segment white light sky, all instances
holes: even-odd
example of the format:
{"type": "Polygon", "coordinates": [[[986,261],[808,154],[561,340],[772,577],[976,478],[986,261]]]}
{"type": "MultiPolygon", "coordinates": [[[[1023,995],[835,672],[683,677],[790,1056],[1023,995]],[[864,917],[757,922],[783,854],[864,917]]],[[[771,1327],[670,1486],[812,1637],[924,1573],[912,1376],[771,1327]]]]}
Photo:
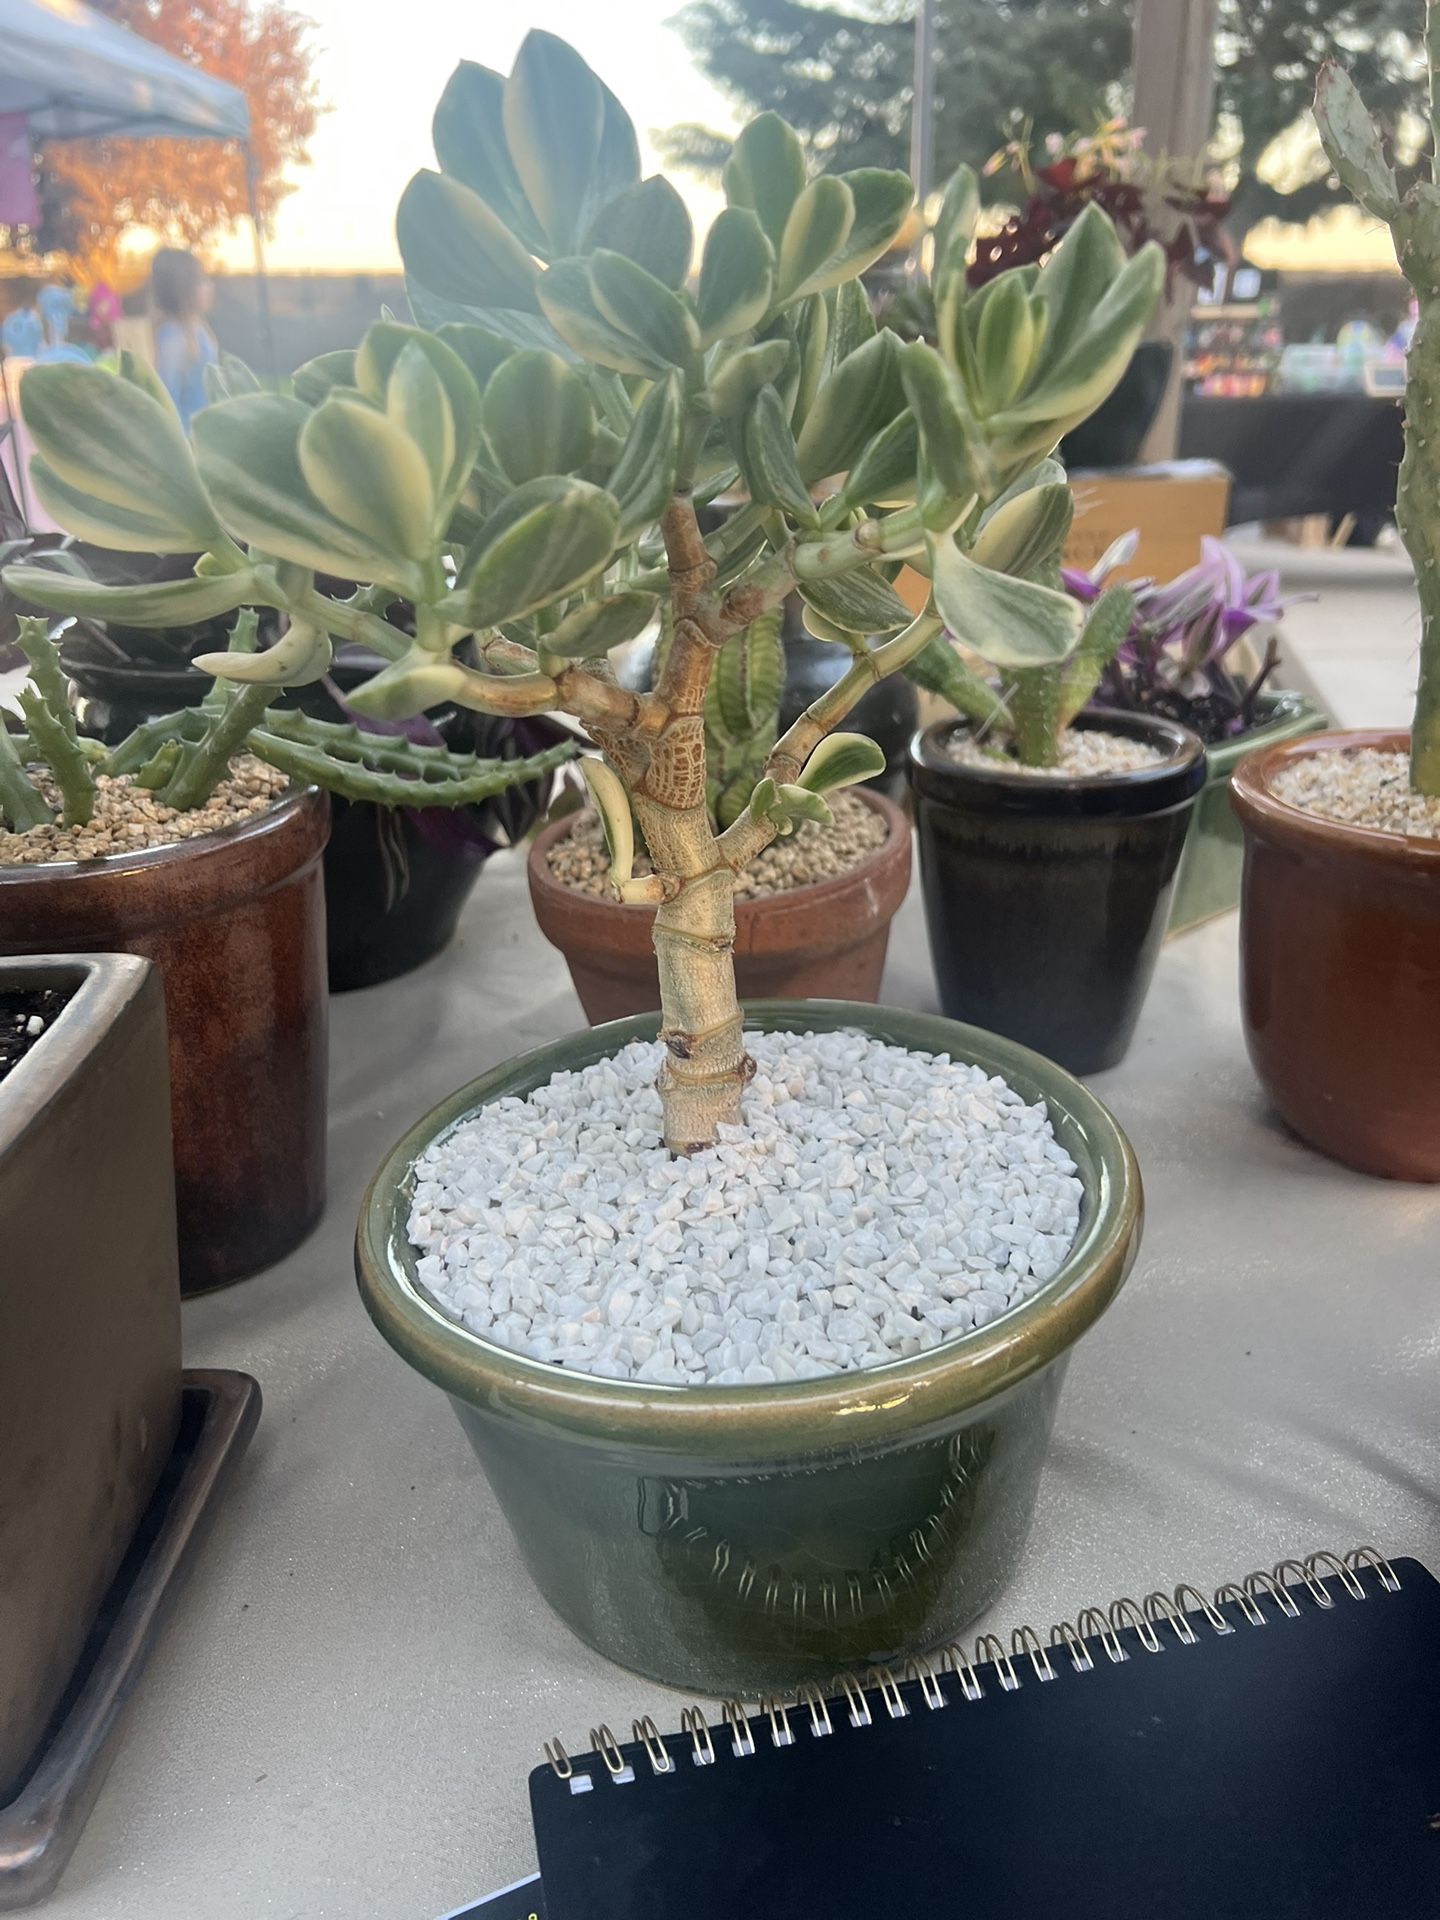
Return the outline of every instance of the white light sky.
{"type": "MultiPolygon", "coordinates": [[[[398,268],[392,218],[401,190],[416,168],[434,164],[429,129],[434,105],[458,59],[469,58],[506,73],[526,30],[540,26],[573,43],[623,102],[636,124],[646,172],[659,164],[647,138],[649,130],[692,119],[725,130],[736,124],[728,106],[694,65],[679,35],[665,24],[681,0],[524,0],[516,6],[457,4],[457,0],[294,0],[313,23],[314,74],[325,111],[310,146],[310,164],[294,174],[296,186],[278,213],[268,258],[274,271],[398,268]]],[[[679,172],[674,177],[700,224],[706,224],[719,200],[706,186],[679,172]]],[[[252,264],[249,236],[242,229],[212,249],[220,264],[244,271],[252,264]]]]}

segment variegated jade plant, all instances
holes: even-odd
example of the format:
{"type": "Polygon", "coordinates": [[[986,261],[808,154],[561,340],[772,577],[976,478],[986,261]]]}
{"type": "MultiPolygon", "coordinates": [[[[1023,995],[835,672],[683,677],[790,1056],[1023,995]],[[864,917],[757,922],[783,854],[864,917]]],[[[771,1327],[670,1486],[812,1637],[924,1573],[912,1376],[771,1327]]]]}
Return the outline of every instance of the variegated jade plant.
{"type": "Polygon", "coordinates": [[[1419,316],[1407,354],[1404,449],[1397,487],[1395,518],[1414,567],[1421,610],[1420,676],[1411,738],[1410,783],[1417,793],[1440,797],[1440,0],[1426,0],[1425,14],[1432,145],[1428,179],[1422,171],[1402,194],[1375,126],[1352,80],[1342,68],[1328,63],[1319,74],[1314,112],[1323,147],[1338,178],[1364,209],[1390,227],[1399,264],[1415,297],[1419,316]]]}
{"type": "MultiPolygon", "coordinates": [[[[799,139],[773,114],[742,131],[724,173],[727,200],[697,260],[684,202],[661,177],[641,179],[634,129],[611,93],[564,42],[532,32],[508,77],[462,63],[442,97],[433,126],[440,170],[417,174],[400,201],[397,232],[418,327],[378,324],[355,353],[330,354],[298,372],[291,395],[236,392],[195,416],[195,464],[149,452],[159,402],[137,385],[70,368],[72,401],[29,418],[41,458],[36,488],[59,519],[203,546],[195,580],[177,589],[214,609],[269,604],[290,615],[287,639],[266,653],[210,656],[201,665],[252,690],[321,672],[334,634],[368,640],[389,662],[352,700],[364,713],[396,718],[445,700],[504,715],[562,709],[578,717],[604,755],[583,764],[607,833],[616,896],[654,906],[665,1054],[660,1080],[666,1141],[689,1152],[736,1120],[749,1071],[732,967],[734,876],[775,836],[827,813],[823,793],[879,770],[879,750],[861,736],[832,732],[870,686],[956,635],[1004,666],[1062,660],[1078,642],[1081,612],[1067,596],[994,564],[1028,556],[1020,529],[1053,513],[1046,456],[1117,382],[1150,315],[1163,270],[1157,249],[1128,262],[1103,214],[1084,217],[1041,272],[1000,277],[929,347],[877,331],[857,277],[899,234],[913,198],[905,176],[872,170],[807,180],[799,139]],[[849,651],[849,669],[771,748],[742,808],[721,827],[708,809],[704,711],[715,673],[793,590],[816,631],[849,651]],[[606,654],[653,618],[663,598],[671,633],[653,688],[636,694],[618,686],[606,654]],[[706,538],[695,508],[741,479],[750,504],[706,538]],[[889,583],[902,559],[931,575],[930,602],[913,618],[889,583]],[[398,595],[416,607],[413,641],[385,626],[379,610],[398,595]],[[366,582],[358,597],[338,602],[316,585],[321,572],[366,582]],[[637,820],[656,870],[641,878],[631,866],[637,820]],[[179,489],[184,528],[164,519],[179,489]]],[[[939,230],[945,270],[962,264],[977,208],[973,178],[962,174],[948,190],[939,230]]],[[[75,604],[29,572],[27,590],[75,604]]]]}

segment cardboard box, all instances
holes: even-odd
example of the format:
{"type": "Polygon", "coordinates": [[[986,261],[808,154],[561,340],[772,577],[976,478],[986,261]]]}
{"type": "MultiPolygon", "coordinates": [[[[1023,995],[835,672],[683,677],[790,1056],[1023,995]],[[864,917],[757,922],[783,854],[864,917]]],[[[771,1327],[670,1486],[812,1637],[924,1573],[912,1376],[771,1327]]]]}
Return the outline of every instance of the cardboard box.
{"type": "Polygon", "coordinates": [[[1212,460],[1192,460],[1106,471],[1074,471],[1069,478],[1077,509],[1064,552],[1065,565],[1088,570],[1115,540],[1132,529],[1140,533],[1139,545],[1131,565],[1119,571],[1120,577],[1144,577],[1166,582],[1198,562],[1202,535],[1220,536],[1225,528],[1231,480],[1227,469],[1212,460]]]}

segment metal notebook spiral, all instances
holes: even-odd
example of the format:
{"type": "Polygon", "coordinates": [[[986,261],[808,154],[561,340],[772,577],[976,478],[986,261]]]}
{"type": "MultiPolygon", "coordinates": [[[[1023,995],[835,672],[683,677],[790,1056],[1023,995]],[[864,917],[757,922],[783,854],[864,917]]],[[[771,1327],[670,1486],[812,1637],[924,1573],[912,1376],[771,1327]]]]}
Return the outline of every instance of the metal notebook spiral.
{"type": "MultiPolygon", "coordinates": [[[[1160,1629],[1169,1628],[1176,1645],[1194,1647],[1205,1624],[1218,1636],[1238,1631],[1221,1609],[1231,1606],[1246,1625],[1259,1628],[1301,1613],[1295,1597],[1302,1587],[1320,1609],[1333,1609],[1337,1599],[1326,1581],[1334,1581],[1351,1600],[1369,1599],[1359,1573],[1368,1567],[1386,1593],[1401,1590],[1392,1564],[1373,1547],[1361,1546],[1342,1557],[1324,1550],[1220,1586],[1210,1598],[1188,1583],[1150,1593],[1140,1604],[1128,1597],[1082,1609],[1074,1622],[1062,1621],[1049,1628],[1048,1646],[1029,1624],[1013,1629],[1008,1650],[995,1632],[978,1635],[970,1655],[958,1641],[947,1644],[934,1656],[908,1659],[903,1682],[889,1666],[874,1666],[862,1677],[837,1674],[828,1700],[809,1682],[791,1696],[767,1695],[753,1720],[740,1700],[724,1700],[716,1732],[728,1732],[731,1755],[738,1760],[753,1757],[766,1732],[774,1749],[796,1746],[804,1733],[818,1739],[835,1732],[830,1708],[857,1730],[872,1726],[878,1714],[893,1720],[908,1717],[916,1706],[933,1711],[981,1699],[985,1693],[984,1669],[1002,1693],[1058,1678],[1052,1655],[1066,1653],[1076,1674],[1095,1672],[1098,1652],[1114,1664],[1132,1658],[1122,1636],[1131,1635],[1136,1652],[1157,1656],[1166,1650],[1160,1629]],[[959,1683],[954,1695],[944,1689],[947,1676],[959,1683]],[[903,1687],[916,1689],[907,1702],[903,1687]]],[[[715,1765],[716,1753],[706,1708],[699,1704],[685,1708],[673,1752],[650,1716],[633,1721],[633,1739],[656,1775],[672,1772],[687,1750],[693,1765],[715,1765]]],[[[626,1785],[637,1777],[606,1724],[590,1731],[591,1747],[613,1783],[626,1785]]],[[[558,1737],[544,1744],[545,1761],[573,1792],[590,1790],[590,1774],[576,1768],[558,1737]]]]}

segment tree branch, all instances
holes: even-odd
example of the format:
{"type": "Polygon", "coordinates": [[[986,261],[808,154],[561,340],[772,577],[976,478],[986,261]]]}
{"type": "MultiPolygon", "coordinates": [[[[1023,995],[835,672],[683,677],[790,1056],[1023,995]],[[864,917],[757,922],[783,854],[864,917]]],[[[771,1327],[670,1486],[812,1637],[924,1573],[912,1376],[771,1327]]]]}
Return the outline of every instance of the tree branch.
{"type": "MultiPolygon", "coordinates": [[[[768,756],[763,772],[780,784],[794,784],[816,747],[853,709],[870,688],[911,661],[943,630],[940,616],[926,610],[908,626],[880,647],[858,651],[848,671],[796,719],[768,756]]],[[[775,828],[768,820],[755,821],[748,809],[717,839],[718,850],[725,865],[738,872],[775,837],[775,828]]]]}
{"type": "Polygon", "coordinates": [[[716,564],[705,545],[689,491],[676,491],[665,509],[660,522],[669,564],[668,571],[675,625],[666,661],[654,697],[666,717],[701,715],[716,652],[736,630],[721,619],[712,591],[716,564]]]}

